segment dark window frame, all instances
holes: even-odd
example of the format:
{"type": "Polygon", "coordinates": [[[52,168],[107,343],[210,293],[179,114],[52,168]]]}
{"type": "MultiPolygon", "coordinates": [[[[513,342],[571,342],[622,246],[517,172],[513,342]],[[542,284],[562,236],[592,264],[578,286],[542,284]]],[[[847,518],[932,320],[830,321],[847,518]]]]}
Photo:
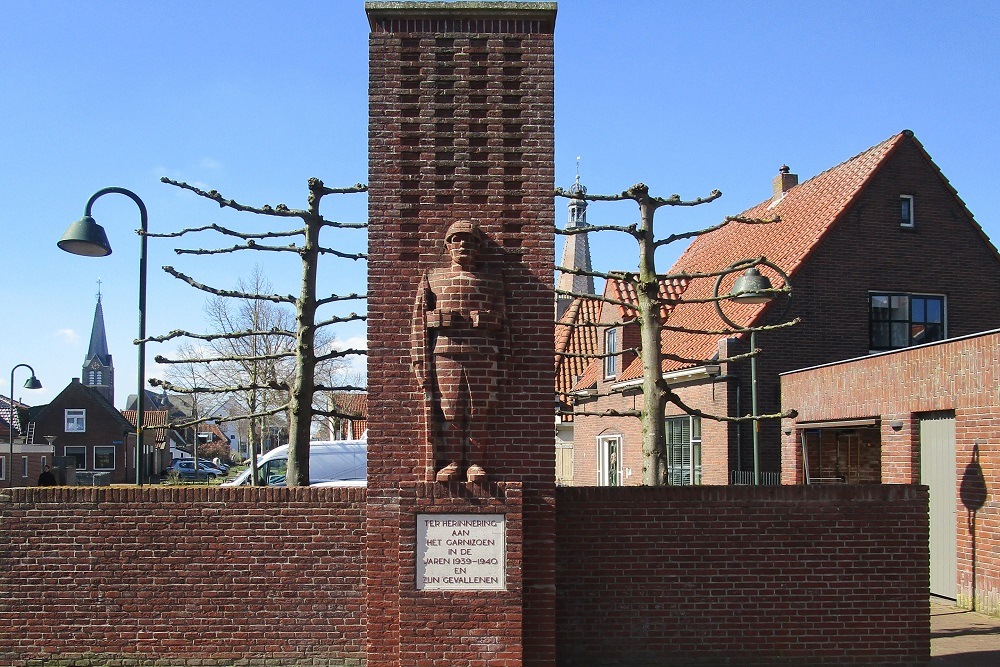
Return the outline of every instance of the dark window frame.
{"type": "Polygon", "coordinates": [[[869,292],[869,351],[877,352],[903,349],[917,345],[941,341],[947,338],[947,300],[946,295],[898,292],[874,292],[869,292]],[[900,309],[900,300],[905,300],[906,318],[893,314],[900,309]],[[886,305],[876,308],[876,299],[884,299],[886,305]],[[875,317],[878,311],[884,312],[885,316],[875,317]]]}

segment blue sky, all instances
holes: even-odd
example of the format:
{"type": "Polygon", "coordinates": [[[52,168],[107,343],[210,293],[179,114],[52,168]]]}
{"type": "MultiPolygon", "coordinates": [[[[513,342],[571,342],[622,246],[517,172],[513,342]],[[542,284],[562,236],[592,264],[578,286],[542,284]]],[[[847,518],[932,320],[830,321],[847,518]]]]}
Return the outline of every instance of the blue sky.
{"type": "MultiPolygon", "coordinates": [[[[138,211],[126,197],[107,195],[96,204],[94,215],[107,230],[115,253],[104,259],[81,258],[59,251],[55,243],[95,190],[108,186],[128,187],[146,201],[153,233],[215,222],[252,231],[274,227],[269,219],[221,211],[216,205],[158,182],[163,175],[213,188],[243,203],[305,206],[306,180],[315,175],[332,187],[367,181],[367,23],[361,0],[324,0],[282,3],[86,1],[0,2],[0,118],[0,184],[8,308],[0,323],[0,388],[9,394],[9,369],[22,362],[34,366],[44,390],[22,390],[27,371],[17,370],[15,396],[30,404],[44,403],[81,373],[99,280],[116,372],[117,406],[135,389],[137,313],[138,211]]],[[[558,185],[571,185],[580,155],[582,179],[592,193],[617,192],[641,180],[656,194],[693,198],[719,188],[725,196],[707,207],[659,213],[663,232],[694,228],[743,210],[769,196],[771,179],[784,162],[803,180],[906,128],[913,129],[993,241],[1000,239],[1000,205],[995,197],[1000,170],[998,5],[988,2],[698,2],[564,0],[559,5],[556,34],[556,169],[558,185]]],[[[227,245],[210,235],[183,244],[157,239],[150,243],[148,331],[203,330],[203,295],[159,270],[168,263],[208,284],[230,288],[259,261],[280,293],[296,293],[299,276],[296,260],[260,252],[217,258],[175,256],[173,247],[227,245]]],[[[364,267],[330,260],[321,265],[321,290],[340,293],[364,289],[364,267]]],[[[603,237],[594,241],[594,265],[602,269],[634,267],[634,256],[625,240],[603,237]]],[[[328,199],[323,212],[332,219],[362,221],[367,210],[364,195],[328,199]]],[[[591,223],[632,222],[636,212],[625,203],[591,205],[591,223]]],[[[360,235],[326,236],[328,244],[362,248],[360,235]]],[[[357,325],[337,332],[345,342],[365,336],[357,325]]],[[[658,259],[665,270],[682,248],[666,248],[658,259]]],[[[172,350],[151,344],[148,357],[172,350]]],[[[150,360],[147,375],[163,376],[150,360]]]]}

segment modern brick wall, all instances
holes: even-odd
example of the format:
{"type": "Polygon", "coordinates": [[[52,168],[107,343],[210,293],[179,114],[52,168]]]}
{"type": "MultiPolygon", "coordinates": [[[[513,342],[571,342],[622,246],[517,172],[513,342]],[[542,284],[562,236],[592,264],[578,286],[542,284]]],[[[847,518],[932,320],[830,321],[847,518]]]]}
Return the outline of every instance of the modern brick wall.
{"type": "MultiPolygon", "coordinates": [[[[788,373],[782,376],[782,399],[785,406],[798,411],[797,423],[879,417],[882,483],[918,483],[920,479],[919,415],[928,411],[951,410],[955,412],[958,554],[959,600],[970,607],[974,595],[979,610],[1000,616],[1000,503],[997,491],[1000,478],[1000,335],[996,330],[980,335],[788,373]],[[893,430],[889,423],[896,420],[903,422],[900,431],[893,430]],[[982,504],[973,515],[968,505],[982,504]]],[[[801,447],[795,429],[783,439],[783,482],[797,485],[803,482],[801,447]]]]}
{"type": "Polygon", "coordinates": [[[923,664],[929,657],[927,492],[922,486],[761,487],[561,488],[557,492],[558,542],[557,603],[559,666],[723,664],[756,665],[790,664],[817,665],[923,664]]]}
{"type": "MultiPolygon", "coordinates": [[[[523,647],[525,664],[551,664],[554,659],[554,565],[553,328],[552,268],[554,263],[553,3],[368,3],[370,27],[369,108],[369,480],[367,537],[368,665],[400,665],[407,616],[422,607],[427,621],[456,639],[429,647],[425,660],[461,660],[454,651],[464,646],[466,661],[491,660],[490,664],[521,664],[506,648],[519,640],[506,638],[510,617],[523,615],[523,647]],[[490,241],[481,261],[504,276],[510,340],[498,402],[488,424],[493,440],[482,464],[494,483],[520,483],[524,494],[522,600],[481,592],[477,601],[466,595],[435,595],[436,610],[421,606],[423,598],[408,595],[415,583],[406,577],[406,559],[413,559],[414,545],[406,542],[413,503],[399,489],[426,479],[426,401],[409,362],[413,302],[423,272],[443,261],[445,229],[456,220],[474,221],[490,241]],[[480,600],[492,600],[499,619],[474,616],[480,600]],[[494,645],[470,638],[484,633],[494,645]]],[[[467,511],[475,511],[475,500],[454,489],[452,507],[465,497],[467,511]]]]}
{"type": "MultiPolygon", "coordinates": [[[[825,664],[920,663],[930,650],[927,598],[927,496],[923,487],[873,485],[861,487],[693,487],[558,490],[555,543],[557,603],[550,620],[558,629],[558,662],[563,665],[742,664],[825,664]]],[[[365,658],[365,509],[365,489],[88,488],[64,487],[0,491],[0,615],[0,665],[98,667],[162,664],[204,667],[271,665],[361,665],[365,658]]],[[[433,607],[451,608],[448,592],[401,592],[403,598],[420,598],[399,621],[414,641],[398,654],[403,665],[419,665],[427,652],[453,651],[442,664],[467,664],[458,652],[484,635],[453,630],[433,607]]],[[[497,485],[498,494],[462,493],[456,488],[420,482],[405,484],[401,494],[411,512],[464,511],[470,499],[486,513],[521,505],[521,485],[497,485]]],[[[508,580],[509,590],[493,595],[461,593],[465,624],[499,615],[524,584],[515,576],[508,580]]],[[[525,525],[508,517],[508,544],[513,573],[523,553],[525,525]]],[[[517,663],[518,618],[501,618],[516,643],[493,664],[517,663]]],[[[412,524],[402,530],[412,544],[412,524]]]]}
{"type": "Polygon", "coordinates": [[[355,488],[262,489],[206,487],[88,488],[83,487],[0,490],[0,665],[94,666],[151,664],[155,657],[175,666],[214,667],[269,664],[321,666],[361,664],[364,654],[363,528],[366,490],[355,488]]]}

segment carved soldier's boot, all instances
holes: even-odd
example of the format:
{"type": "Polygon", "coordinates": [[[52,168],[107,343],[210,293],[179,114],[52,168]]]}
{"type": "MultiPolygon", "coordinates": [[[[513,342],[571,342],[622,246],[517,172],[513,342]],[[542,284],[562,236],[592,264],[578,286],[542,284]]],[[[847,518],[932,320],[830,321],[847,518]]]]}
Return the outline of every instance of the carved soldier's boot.
{"type": "Polygon", "coordinates": [[[448,482],[457,481],[460,473],[460,467],[458,463],[454,461],[451,461],[436,473],[436,482],[448,482]]]}
{"type": "Polygon", "coordinates": [[[466,474],[468,483],[478,483],[485,482],[487,475],[486,471],[481,466],[474,464],[469,466],[466,474]]]}

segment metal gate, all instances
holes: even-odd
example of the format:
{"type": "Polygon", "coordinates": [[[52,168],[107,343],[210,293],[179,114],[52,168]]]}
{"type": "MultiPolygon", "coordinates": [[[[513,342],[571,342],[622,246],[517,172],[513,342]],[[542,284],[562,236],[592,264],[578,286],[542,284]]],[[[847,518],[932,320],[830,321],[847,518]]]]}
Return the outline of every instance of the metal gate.
{"type": "Polygon", "coordinates": [[[955,423],[954,412],[930,412],[920,416],[920,483],[929,487],[930,569],[930,592],[934,595],[952,599],[957,598],[957,524],[958,486],[955,444],[955,423]]]}

